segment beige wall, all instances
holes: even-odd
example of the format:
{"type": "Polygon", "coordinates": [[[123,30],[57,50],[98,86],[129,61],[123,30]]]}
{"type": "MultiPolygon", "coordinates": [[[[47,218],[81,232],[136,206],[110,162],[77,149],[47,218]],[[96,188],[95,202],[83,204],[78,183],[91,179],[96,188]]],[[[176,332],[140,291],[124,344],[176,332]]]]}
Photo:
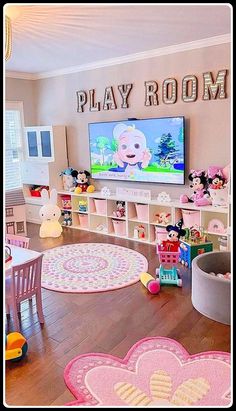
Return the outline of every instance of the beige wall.
{"type": "MultiPolygon", "coordinates": [[[[226,87],[228,98],[221,100],[202,101],[203,84],[202,73],[210,70],[215,76],[220,69],[230,69],[230,44],[222,45],[193,50],[99,69],[35,81],[36,101],[32,92],[33,102],[37,101],[37,125],[67,125],[68,146],[70,166],[82,169],[89,169],[88,122],[123,120],[129,117],[146,118],[183,115],[186,119],[186,150],[187,174],[190,168],[206,168],[213,164],[223,166],[230,163],[230,74],[228,74],[226,87]],[[84,113],[77,113],[76,90],[83,90],[96,89],[96,99],[102,102],[106,86],[113,86],[118,109],[91,113],[87,103],[84,113]],[[199,86],[199,92],[197,102],[185,103],[181,101],[181,88],[182,78],[189,73],[198,76],[199,86]],[[162,103],[161,94],[161,82],[168,77],[175,77],[178,83],[178,95],[177,102],[172,105],[166,105],[162,103]],[[158,82],[159,88],[159,105],[151,107],[144,106],[144,82],[148,80],[154,80],[158,82]],[[129,99],[129,109],[120,109],[121,101],[117,86],[124,83],[134,83],[129,99]]],[[[160,191],[164,190],[169,192],[176,199],[182,191],[188,189],[188,181],[186,176],[186,187],[158,184],[122,183],[126,186],[148,189],[152,189],[154,195],[160,191]]],[[[96,187],[100,188],[105,185],[114,190],[119,183],[95,180],[96,187]]],[[[27,110],[33,109],[27,105],[27,110]]],[[[29,118],[29,112],[24,114],[29,118]]]]}
{"type": "Polygon", "coordinates": [[[36,85],[34,81],[24,80],[22,79],[6,78],[6,84],[5,88],[6,94],[6,100],[13,101],[23,101],[24,111],[24,118],[25,126],[35,125],[37,120],[36,107],[36,102],[35,93],[36,85]]]}

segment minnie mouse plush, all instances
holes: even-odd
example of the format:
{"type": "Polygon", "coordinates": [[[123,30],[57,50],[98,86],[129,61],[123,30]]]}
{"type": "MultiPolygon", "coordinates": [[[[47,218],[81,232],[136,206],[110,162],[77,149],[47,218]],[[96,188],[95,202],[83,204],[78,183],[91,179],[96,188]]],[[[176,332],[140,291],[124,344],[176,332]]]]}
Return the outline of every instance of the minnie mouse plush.
{"type": "Polygon", "coordinates": [[[185,203],[192,202],[197,206],[202,206],[211,204],[210,196],[207,190],[207,178],[206,174],[204,170],[191,170],[188,178],[193,183],[189,185],[194,191],[192,195],[189,197],[186,195],[181,195],[180,200],[181,203],[185,203]]]}
{"type": "Polygon", "coordinates": [[[181,245],[180,240],[179,242],[180,237],[185,236],[186,232],[186,230],[182,229],[183,221],[183,219],[181,219],[174,225],[176,226],[170,225],[169,224],[166,228],[167,232],[168,232],[167,236],[167,240],[162,241],[161,246],[162,244],[162,250],[165,251],[174,252],[178,252],[179,248],[181,245]]]}
{"type": "Polygon", "coordinates": [[[226,181],[221,168],[216,169],[216,167],[213,167],[213,166],[208,169],[208,178],[209,188],[216,189],[221,189],[223,188],[226,181]]]}

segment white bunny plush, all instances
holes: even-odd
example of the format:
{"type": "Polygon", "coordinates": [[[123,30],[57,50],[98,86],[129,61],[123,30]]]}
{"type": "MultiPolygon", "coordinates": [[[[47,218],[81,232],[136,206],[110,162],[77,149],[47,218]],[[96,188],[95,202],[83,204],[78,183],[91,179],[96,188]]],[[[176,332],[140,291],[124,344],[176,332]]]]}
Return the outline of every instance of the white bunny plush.
{"type": "Polygon", "coordinates": [[[43,189],[41,193],[42,200],[44,205],[41,208],[39,212],[40,218],[42,222],[40,228],[39,236],[42,238],[51,237],[59,237],[62,232],[62,227],[58,221],[60,217],[61,213],[60,208],[56,205],[57,201],[57,193],[56,189],[52,189],[50,193],[50,198],[47,190],[43,189]]]}

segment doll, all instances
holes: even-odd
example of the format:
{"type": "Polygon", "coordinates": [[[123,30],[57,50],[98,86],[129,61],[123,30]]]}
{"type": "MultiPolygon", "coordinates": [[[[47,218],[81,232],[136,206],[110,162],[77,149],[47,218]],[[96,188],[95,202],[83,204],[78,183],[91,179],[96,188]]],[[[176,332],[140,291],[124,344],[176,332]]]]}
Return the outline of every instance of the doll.
{"type": "Polygon", "coordinates": [[[181,195],[180,200],[181,203],[185,203],[192,202],[195,204],[193,205],[199,206],[210,205],[211,201],[210,196],[207,190],[207,179],[206,174],[204,170],[191,170],[188,178],[191,182],[190,187],[194,190],[192,195],[189,197],[186,195],[181,195]]]}
{"type": "Polygon", "coordinates": [[[166,228],[167,232],[168,232],[167,236],[167,240],[162,241],[161,245],[163,251],[176,252],[178,252],[179,248],[180,246],[181,248],[181,244],[179,239],[186,234],[186,232],[182,227],[183,223],[183,219],[180,219],[174,226],[169,224],[166,228]]]}
{"type": "Polygon", "coordinates": [[[123,201],[117,201],[116,203],[116,207],[117,207],[116,211],[113,212],[114,216],[119,217],[117,218],[125,217],[125,202],[123,201]]]}
{"type": "Polygon", "coordinates": [[[87,170],[83,170],[79,171],[73,170],[72,172],[72,176],[75,178],[76,182],[76,187],[74,190],[75,194],[79,194],[85,192],[91,193],[94,192],[95,188],[94,186],[89,184],[89,178],[91,175],[87,170]]]}

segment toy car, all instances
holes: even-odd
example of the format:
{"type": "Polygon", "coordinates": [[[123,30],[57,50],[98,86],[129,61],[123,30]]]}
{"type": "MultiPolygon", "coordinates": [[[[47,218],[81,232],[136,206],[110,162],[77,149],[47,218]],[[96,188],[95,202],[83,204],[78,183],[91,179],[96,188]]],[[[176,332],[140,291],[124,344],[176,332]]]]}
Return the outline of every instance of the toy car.
{"type": "Polygon", "coordinates": [[[28,349],[28,345],[26,340],[24,336],[20,333],[16,332],[12,332],[6,336],[5,358],[7,360],[13,361],[14,362],[19,361],[24,358],[26,354],[28,349]]]}

